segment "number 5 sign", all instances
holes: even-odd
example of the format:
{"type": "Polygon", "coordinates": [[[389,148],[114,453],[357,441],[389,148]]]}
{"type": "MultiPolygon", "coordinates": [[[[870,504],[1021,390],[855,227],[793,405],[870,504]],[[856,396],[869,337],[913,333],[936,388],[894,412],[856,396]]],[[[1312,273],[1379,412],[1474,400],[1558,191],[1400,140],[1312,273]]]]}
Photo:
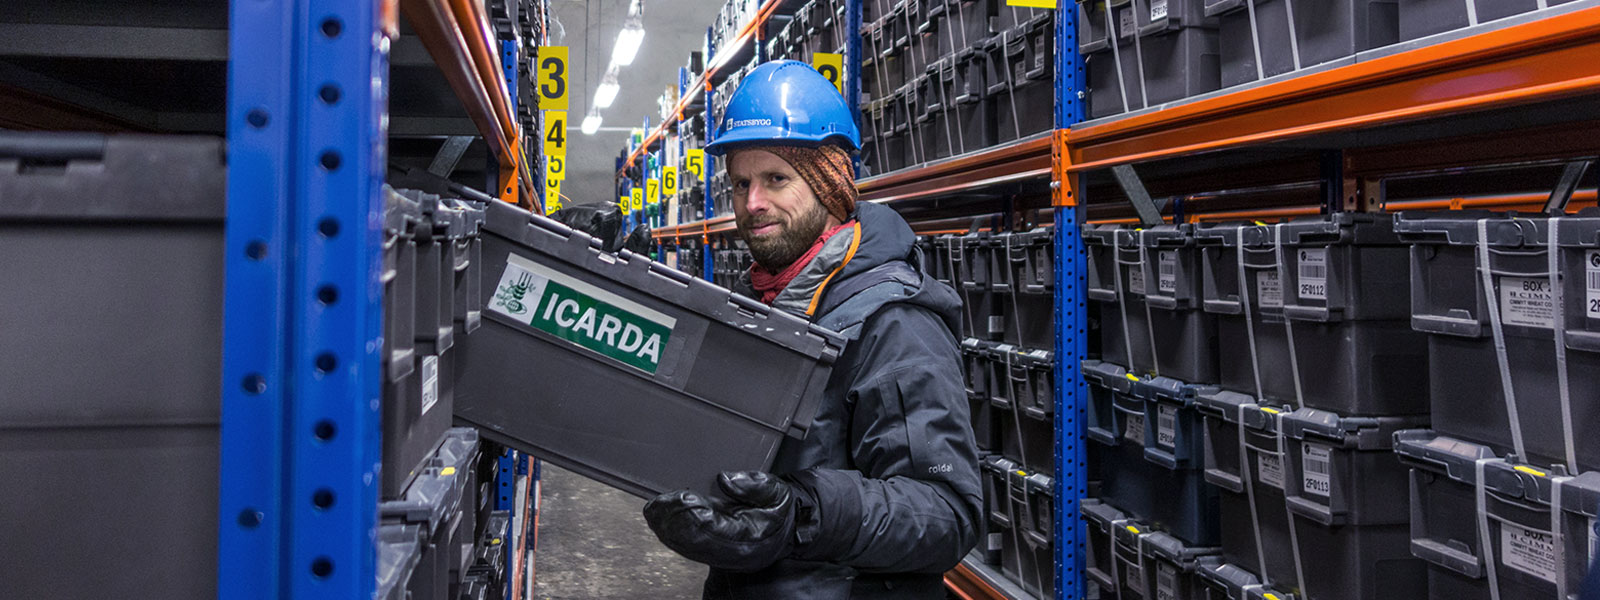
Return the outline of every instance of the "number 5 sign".
{"type": "Polygon", "coordinates": [[[537,84],[540,97],[539,108],[544,109],[568,110],[568,48],[563,46],[543,46],[538,48],[537,56],[538,64],[538,75],[537,84]]]}

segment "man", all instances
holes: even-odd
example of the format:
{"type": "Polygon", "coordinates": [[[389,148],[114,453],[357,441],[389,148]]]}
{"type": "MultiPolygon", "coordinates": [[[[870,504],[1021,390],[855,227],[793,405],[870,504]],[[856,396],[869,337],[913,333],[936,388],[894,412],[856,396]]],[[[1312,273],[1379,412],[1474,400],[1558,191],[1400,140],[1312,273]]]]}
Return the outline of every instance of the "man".
{"type": "Polygon", "coordinates": [[[659,495],[643,509],[648,524],[666,546],[711,568],[703,595],[709,599],[844,598],[945,598],[941,578],[976,544],[981,514],[980,478],[958,355],[959,299],[953,289],[917,271],[913,231],[892,209],[867,202],[857,206],[851,152],[859,148],[859,135],[849,111],[833,85],[804,63],[782,60],[757,66],[735,91],[708,153],[726,156],[738,232],[747,243],[756,263],[744,279],[744,292],[778,309],[801,315],[850,339],[826,386],[821,406],[805,440],[785,440],[771,473],[723,473],[718,482],[725,497],[706,498],[686,490],[659,495]]]}

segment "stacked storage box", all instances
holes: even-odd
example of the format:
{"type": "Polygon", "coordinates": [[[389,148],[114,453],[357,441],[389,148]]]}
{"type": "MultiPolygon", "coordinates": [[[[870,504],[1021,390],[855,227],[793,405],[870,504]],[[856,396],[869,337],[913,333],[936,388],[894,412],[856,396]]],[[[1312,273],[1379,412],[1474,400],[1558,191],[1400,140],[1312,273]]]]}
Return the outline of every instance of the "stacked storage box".
{"type": "Polygon", "coordinates": [[[993,107],[996,139],[1000,144],[1054,128],[1055,61],[1054,54],[1055,11],[1008,7],[1000,7],[1002,29],[983,46],[987,61],[985,74],[986,94],[993,107]]]}
{"type": "Polygon", "coordinates": [[[421,471],[396,498],[380,503],[378,583],[377,593],[380,598],[437,598],[456,597],[475,559],[473,550],[477,537],[475,502],[477,463],[480,453],[478,434],[471,428],[450,429],[421,471]]]}
{"type": "Polygon", "coordinates": [[[1406,471],[1392,454],[1393,432],[1427,424],[1427,407],[1420,402],[1425,385],[1423,340],[1405,324],[1406,248],[1393,233],[1392,219],[1385,215],[1339,214],[1274,225],[1217,224],[1199,227],[1194,234],[1202,249],[1204,308],[1217,317],[1220,346],[1239,350],[1221,355],[1219,386],[1196,391],[1196,408],[1204,414],[1206,480],[1222,489],[1222,548],[1227,562],[1271,589],[1313,598],[1381,598],[1423,592],[1422,564],[1409,555],[1408,512],[1395,499],[1404,495],[1406,471]]]}
{"type": "Polygon", "coordinates": [[[1080,0],[1077,6],[1080,50],[1085,58],[1089,86],[1088,111],[1091,118],[1098,118],[1172,102],[1218,89],[1221,83],[1216,19],[1207,16],[1202,0],[1080,0]]]}
{"type": "Polygon", "coordinates": [[[1349,59],[1359,52],[1398,42],[1397,0],[1324,0],[1312,2],[1289,0],[1255,0],[1253,5],[1247,5],[1245,0],[1205,0],[1205,15],[1217,18],[1222,87],[1226,87],[1275,76],[1342,59],[1349,59]]]}
{"type": "Polygon", "coordinates": [[[1201,600],[1207,598],[1203,573],[1222,566],[1216,547],[1194,547],[1167,533],[1154,530],[1148,525],[1099,500],[1089,499],[1081,503],[1081,511],[1089,526],[1086,537],[1085,564],[1088,577],[1102,592],[1102,597],[1131,598],[1142,600],[1201,600]]]}
{"type": "Polygon", "coordinates": [[[1549,598],[1574,593],[1592,557],[1600,446],[1582,427],[1600,416],[1595,398],[1600,390],[1600,234],[1600,209],[1555,219],[1478,211],[1399,214],[1395,229],[1411,244],[1411,324],[1426,335],[1432,429],[1397,433],[1396,453],[1411,466],[1412,552],[1427,561],[1429,598],[1549,598]]]}
{"type": "Polygon", "coordinates": [[[1489,22],[1541,9],[1567,3],[1574,0],[1465,0],[1458,2],[1451,0],[1398,0],[1398,26],[1399,40],[1406,41],[1489,22]]]}

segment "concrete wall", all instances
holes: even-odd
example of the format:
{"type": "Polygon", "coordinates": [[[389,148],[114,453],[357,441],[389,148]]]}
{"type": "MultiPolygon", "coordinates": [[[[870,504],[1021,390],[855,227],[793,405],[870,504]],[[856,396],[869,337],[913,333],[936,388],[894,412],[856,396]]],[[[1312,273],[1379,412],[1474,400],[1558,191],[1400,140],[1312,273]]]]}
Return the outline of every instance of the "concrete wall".
{"type": "Polygon", "coordinates": [[[569,175],[561,187],[568,204],[615,200],[615,159],[626,142],[629,128],[640,127],[648,115],[653,126],[660,122],[656,100],[668,86],[677,86],[677,68],[686,65],[689,51],[701,48],[708,25],[724,3],[720,0],[644,0],[645,38],[634,63],[620,69],[619,80],[622,89],[612,106],[602,110],[603,128],[624,128],[585,136],[578,129],[590,106],[593,93],[604,75],[617,36],[626,14],[628,0],[554,0],[551,5],[564,33],[557,28],[552,44],[569,46],[571,69],[569,175]]]}

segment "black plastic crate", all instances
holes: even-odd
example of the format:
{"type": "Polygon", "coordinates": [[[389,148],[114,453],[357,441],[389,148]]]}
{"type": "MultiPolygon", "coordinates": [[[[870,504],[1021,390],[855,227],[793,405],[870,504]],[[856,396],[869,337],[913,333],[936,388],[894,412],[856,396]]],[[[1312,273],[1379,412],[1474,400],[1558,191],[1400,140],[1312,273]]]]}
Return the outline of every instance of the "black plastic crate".
{"type": "Polygon", "coordinates": [[[1393,593],[1421,594],[1425,586],[1422,565],[1408,553],[1408,514],[1395,499],[1403,494],[1406,472],[1390,451],[1393,432],[1418,421],[1405,418],[1346,418],[1313,409],[1293,410],[1257,405],[1253,399],[1233,392],[1199,393],[1197,401],[1206,417],[1207,480],[1227,491],[1221,498],[1222,546],[1227,562],[1248,567],[1279,589],[1298,590],[1312,598],[1374,599],[1394,597],[1393,593]]]}
{"type": "Polygon", "coordinates": [[[998,438],[997,423],[993,415],[993,407],[990,402],[992,390],[997,383],[991,381],[993,374],[991,363],[994,359],[993,349],[996,344],[967,337],[962,343],[965,385],[968,399],[969,415],[974,432],[977,446],[982,450],[989,451],[999,450],[996,442],[998,438]]]}
{"type": "Polygon", "coordinates": [[[1116,578],[1117,596],[1120,600],[1205,600],[1204,582],[1196,571],[1206,567],[1221,564],[1220,549],[1213,547],[1190,547],[1177,538],[1139,523],[1132,523],[1111,529],[1112,541],[1110,550],[1119,576],[1116,578]]]}
{"type": "Polygon", "coordinates": [[[1055,474],[1055,426],[1049,415],[1027,410],[1031,403],[1011,381],[1009,375],[1015,349],[1004,344],[994,347],[989,365],[991,370],[991,389],[990,398],[1000,454],[1017,462],[1027,469],[1051,474],[1055,474]]]}
{"type": "Polygon", "coordinates": [[[211,137],[2,132],[0,136],[0,288],[0,305],[6,308],[4,348],[0,353],[0,466],[0,517],[8,558],[0,567],[1,595],[20,598],[91,597],[186,598],[216,595],[219,432],[226,199],[225,143],[211,137]]]}
{"type": "Polygon", "coordinates": [[[1035,21],[1020,28],[1007,30],[991,39],[986,51],[990,63],[986,71],[989,98],[995,104],[996,141],[1003,143],[1054,128],[1054,56],[1037,55],[1041,62],[1035,65],[1035,45],[1053,51],[1053,30],[1047,21],[1035,21]]]}
{"type": "Polygon", "coordinates": [[[497,285],[487,307],[485,324],[456,355],[460,375],[455,399],[457,420],[484,428],[485,436],[641,496],[684,487],[708,490],[719,471],[767,468],[784,436],[802,437],[843,340],[802,320],[625,251],[616,255],[600,251],[595,239],[510,205],[490,204],[485,226],[484,261],[497,285]],[[738,381],[717,376],[721,363],[746,365],[738,381]],[[596,435],[629,443],[593,444],[596,435]]]}
{"type": "Polygon", "coordinates": [[[1410,466],[1411,552],[1427,562],[1427,599],[1496,598],[1511,600],[1575,597],[1596,554],[1594,525],[1600,505],[1600,472],[1587,472],[1569,479],[1564,473],[1504,460],[1494,449],[1423,430],[1397,432],[1395,442],[1397,455],[1410,466]]]}
{"type": "Polygon", "coordinates": [[[965,49],[979,47],[995,33],[995,6],[992,0],[946,0],[946,15],[942,26],[939,31],[939,47],[950,48],[957,53],[965,49]]]}
{"type": "MultiPolygon", "coordinates": [[[[1407,41],[1439,33],[1463,28],[1473,24],[1468,14],[1476,14],[1476,23],[1484,23],[1536,10],[1540,4],[1539,0],[1467,0],[1458,2],[1449,0],[1400,0],[1398,6],[1398,31],[1400,41],[1407,41]]],[[[1567,3],[1573,0],[1545,0],[1544,4],[1551,6],[1567,3]]]]}
{"type": "Polygon", "coordinates": [[[1087,108],[1090,118],[1099,118],[1145,108],[1148,104],[1138,57],[1142,48],[1136,49],[1135,42],[1138,38],[1135,11],[1129,3],[1101,2],[1079,2],[1080,41],[1080,51],[1084,57],[1089,89],[1087,108]]]}
{"type": "Polygon", "coordinates": [[[1294,23],[1290,23],[1290,3],[1285,0],[1255,0],[1254,28],[1245,0],[1206,0],[1205,13],[1217,17],[1222,86],[1227,87],[1295,71],[1297,55],[1300,69],[1353,56],[1359,52],[1399,42],[1396,0],[1329,0],[1293,3],[1294,23]],[[1260,62],[1258,69],[1256,50],[1259,40],[1260,62]]]}
{"type": "Polygon", "coordinates": [[[1156,29],[1148,32],[1141,30],[1138,41],[1142,65],[1144,97],[1150,106],[1181,100],[1219,89],[1221,85],[1219,45],[1216,28],[1183,27],[1176,29],[1156,29]]]}
{"type": "Polygon", "coordinates": [[[1131,4],[1134,7],[1137,27],[1141,33],[1165,31],[1173,31],[1187,27],[1216,27],[1218,21],[1206,12],[1207,0],[1136,0],[1131,4]]]}
{"type": "Polygon", "coordinates": [[[1012,535],[1002,537],[1002,572],[1010,579],[1036,598],[1055,598],[1054,528],[1053,523],[1055,510],[1054,481],[1050,476],[1021,470],[1007,471],[1008,495],[1012,535]],[[1014,570],[1006,568],[1014,565],[1014,570]]]}
{"type": "Polygon", "coordinates": [[[1426,339],[1406,322],[1409,272],[1404,260],[1406,249],[1393,234],[1389,217],[1346,213],[1271,226],[1224,223],[1198,226],[1193,233],[1201,249],[1203,302],[1206,312],[1217,315],[1219,347],[1240,350],[1219,355],[1219,381],[1223,387],[1280,402],[1307,406],[1346,415],[1399,415],[1427,413],[1426,339]]]}
{"type": "Polygon", "coordinates": [[[1080,516],[1086,524],[1084,552],[1084,568],[1088,583],[1098,588],[1101,598],[1115,597],[1123,579],[1115,559],[1115,545],[1114,530],[1130,526],[1143,529],[1142,524],[1128,514],[1098,498],[1087,498],[1080,501],[1080,516]]]}
{"type": "Polygon", "coordinates": [[[997,32],[1020,27],[1034,21],[1052,18],[1055,9],[1012,6],[1004,0],[987,0],[994,4],[995,26],[997,32]]]}
{"type": "Polygon", "coordinates": [[[1200,282],[1193,272],[1180,279],[1175,272],[1163,278],[1160,269],[1165,260],[1178,261],[1172,267],[1188,265],[1197,253],[1193,243],[1191,225],[1162,225],[1142,230],[1113,226],[1089,226],[1084,228],[1084,239],[1089,252],[1088,298],[1101,303],[1102,355],[1107,359],[1131,364],[1134,372],[1167,376],[1197,385],[1217,381],[1217,344],[1216,319],[1189,301],[1179,302],[1178,297],[1193,298],[1200,282]]]}
{"type": "Polygon", "coordinates": [[[1187,469],[1202,468],[1204,464],[1204,432],[1202,418],[1196,403],[1196,394],[1202,389],[1171,378],[1157,377],[1132,382],[1129,392],[1132,397],[1144,403],[1143,423],[1144,455],[1147,460],[1170,469],[1187,469]]]}
{"type": "Polygon", "coordinates": [[[1005,239],[1006,257],[1009,263],[1012,290],[1016,293],[1053,296],[1055,272],[1054,257],[1054,229],[1047,227],[1038,227],[1025,232],[1013,232],[1005,239]]]}
{"type": "Polygon", "coordinates": [[[1397,215],[1396,230],[1411,243],[1411,325],[1428,334],[1429,394],[1433,428],[1448,436],[1489,446],[1502,455],[1518,451],[1511,415],[1517,415],[1523,444],[1521,461],[1540,465],[1567,464],[1566,432],[1572,431],[1574,458],[1579,471],[1600,467],[1600,439],[1579,433],[1583,425],[1600,419],[1600,403],[1588,401],[1600,394],[1600,317],[1596,279],[1600,269],[1600,210],[1587,209],[1577,217],[1562,218],[1556,236],[1560,307],[1551,286],[1550,220],[1483,211],[1409,212],[1397,215]],[[1561,343],[1567,365],[1570,421],[1562,408],[1555,328],[1559,324],[1564,330],[1561,343]],[[1492,291],[1484,294],[1485,266],[1492,291]],[[1503,339],[1504,355],[1496,350],[1503,339]],[[1500,324],[1500,341],[1493,330],[1500,324]]]}
{"type": "Polygon", "coordinates": [[[410,597],[445,597],[453,582],[459,578],[461,568],[473,538],[470,527],[463,527],[463,513],[474,510],[470,500],[470,485],[480,452],[480,439],[477,431],[467,428],[448,430],[434,454],[429,457],[425,469],[409,484],[400,497],[380,503],[378,510],[382,525],[402,524],[416,526],[419,534],[420,558],[405,586],[410,597]]]}
{"type": "MultiPolygon", "coordinates": [[[[1009,474],[1022,467],[1018,463],[998,455],[989,455],[980,459],[980,470],[982,474],[985,517],[983,530],[987,533],[983,546],[984,561],[988,564],[1001,565],[1004,559],[1005,538],[1021,534],[1015,530],[1011,513],[1009,474]]],[[[1010,570],[1014,573],[1020,572],[1020,566],[1013,562],[1010,570]]]]}
{"type": "Polygon", "coordinates": [[[1251,571],[1236,564],[1210,564],[1198,571],[1204,588],[1206,600],[1284,600],[1298,597],[1266,585],[1251,571]]]}

